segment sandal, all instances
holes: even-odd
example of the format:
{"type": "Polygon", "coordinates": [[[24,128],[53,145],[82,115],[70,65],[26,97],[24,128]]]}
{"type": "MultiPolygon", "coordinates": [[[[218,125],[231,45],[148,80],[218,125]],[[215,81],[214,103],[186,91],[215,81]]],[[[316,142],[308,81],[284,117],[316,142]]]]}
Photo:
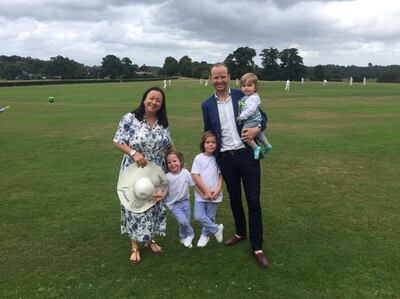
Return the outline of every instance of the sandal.
{"type": "Polygon", "coordinates": [[[144,246],[148,248],[153,252],[159,254],[163,251],[162,250],[161,246],[160,246],[153,240],[151,240],[146,243],[145,244],[144,246]]]}
{"type": "Polygon", "coordinates": [[[138,264],[141,261],[140,252],[139,248],[132,248],[131,251],[130,262],[134,264],[138,264]]]}

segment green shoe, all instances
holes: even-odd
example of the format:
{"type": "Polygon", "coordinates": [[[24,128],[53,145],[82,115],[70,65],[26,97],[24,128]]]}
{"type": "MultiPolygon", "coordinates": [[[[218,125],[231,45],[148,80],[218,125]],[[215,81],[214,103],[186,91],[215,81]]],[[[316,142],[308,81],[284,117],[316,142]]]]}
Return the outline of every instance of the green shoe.
{"type": "Polygon", "coordinates": [[[272,148],[272,145],[270,144],[265,144],[264,147],[264,153],[268,153],[272,148]]]}
{"type": "Polygon", "coordinates": [[[261,151],[261,148],[259,146],[255,146],[257,147],[253,148],[254,159],[257,160],[259,160],[261,151]]]}

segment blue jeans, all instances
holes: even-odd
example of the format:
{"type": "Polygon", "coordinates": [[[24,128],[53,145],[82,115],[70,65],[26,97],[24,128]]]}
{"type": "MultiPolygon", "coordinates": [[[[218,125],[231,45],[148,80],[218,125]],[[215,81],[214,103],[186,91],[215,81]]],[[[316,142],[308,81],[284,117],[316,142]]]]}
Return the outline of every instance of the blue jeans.
{"type": "Polygon", "coordinates": [[[183,199],[185,200],[180,200],[174,203],[171,208],[171,212],[174,216],[178,223],[179,229],[179,237],[181,240],[186,238],[190,236],[194,236],[194,231],[191,225],[190,224],[190,204],[188,199],[183,199]]]}
{"type": "Polygon", "coordinates": [[[194,219],[202,225],[202,235],[207,236],[217,233],[219,229],[219,225],[215,223],[216,214],[218,206],[218,203],[212,202],[207,202],[195,201],[194,212],[194,219]]]}

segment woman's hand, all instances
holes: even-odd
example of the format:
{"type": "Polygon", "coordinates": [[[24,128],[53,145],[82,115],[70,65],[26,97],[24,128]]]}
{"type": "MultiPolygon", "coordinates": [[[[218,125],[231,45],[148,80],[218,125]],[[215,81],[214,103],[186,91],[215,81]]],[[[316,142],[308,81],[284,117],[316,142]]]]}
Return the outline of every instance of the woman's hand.
{"type": "Polygon", "coordinates": [[[147,165],[147,162],[145,158],[140,152],[136,152],[134,156],[133,157],[134,160],[138,166],[139,167],[143,168],[144,167],[147,165]]]}

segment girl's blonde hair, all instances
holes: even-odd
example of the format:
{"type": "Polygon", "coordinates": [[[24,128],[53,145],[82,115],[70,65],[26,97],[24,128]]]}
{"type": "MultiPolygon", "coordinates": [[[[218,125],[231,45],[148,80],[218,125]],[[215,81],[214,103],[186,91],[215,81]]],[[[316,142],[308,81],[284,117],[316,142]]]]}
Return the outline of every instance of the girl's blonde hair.
{"type": "Polygon", "coordinates": [[[250,83],[255,85],[255,91],[257,91],[258,87],[258,80],[257,76],[253,73],[247,73],[243,75],[240,80],[240,84],[241,86],[247,83],[250,83]]]}

